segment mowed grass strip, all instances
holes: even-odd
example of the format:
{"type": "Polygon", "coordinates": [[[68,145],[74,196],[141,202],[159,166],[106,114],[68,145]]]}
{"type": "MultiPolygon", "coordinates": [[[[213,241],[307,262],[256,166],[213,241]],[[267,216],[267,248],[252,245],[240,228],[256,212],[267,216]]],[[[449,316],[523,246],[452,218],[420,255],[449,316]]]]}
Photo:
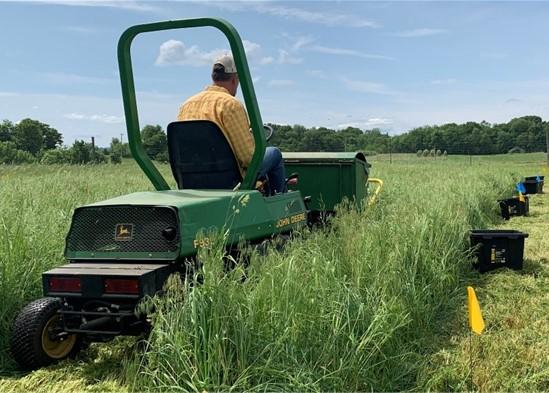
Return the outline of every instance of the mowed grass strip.
{"type": "Polygon", "coordinates": [[[469,336],[467,325],[466,294],[464,289],[460,296],[463,305],[460,310],[462,317],[454,326],[454,330],[449,337],[450,345],[443,347],[433,355],[421,374],[419,386],[424,390],[451,391],[469,389],[471,377],[474,389],[483,392],[508,391],[549,391],[549,193],[530,195],[530,215],[526,217],[514,217],[497,228],[519,230],[530,235],[525,241],[524,268],[520,271],[501,269],[482,275],[467,275],[462,285],[473,285],[476,289],[486,325],[486,332],[479,337],[474,336],[472,353],[473,367],[471,371],[469,336]]]}

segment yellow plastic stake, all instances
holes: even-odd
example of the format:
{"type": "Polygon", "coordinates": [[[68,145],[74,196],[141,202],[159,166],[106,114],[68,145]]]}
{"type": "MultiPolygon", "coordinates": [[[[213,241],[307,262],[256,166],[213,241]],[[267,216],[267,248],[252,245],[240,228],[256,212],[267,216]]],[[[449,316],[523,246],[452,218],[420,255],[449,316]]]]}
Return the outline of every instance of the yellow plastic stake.
{"type": "Polygon", "coordinates": [[[381,191],[383,186],[383,182],[381,179],[375,178],[369,178],[367,183],[372,183],[377,185],[377,186],[372,196],[370,197],[368,202],[368,206],[370,206],[376,202],[381,191]]]}
{"type": "Polygon", "coordinates": [[[469,325],[472,331],[479,335],[481,334],[485,328],[485,324],[482,316],[480,306],[477,299],[475,292],[471,286],[467,287],[468,301],[469,321],[469,325]]]}

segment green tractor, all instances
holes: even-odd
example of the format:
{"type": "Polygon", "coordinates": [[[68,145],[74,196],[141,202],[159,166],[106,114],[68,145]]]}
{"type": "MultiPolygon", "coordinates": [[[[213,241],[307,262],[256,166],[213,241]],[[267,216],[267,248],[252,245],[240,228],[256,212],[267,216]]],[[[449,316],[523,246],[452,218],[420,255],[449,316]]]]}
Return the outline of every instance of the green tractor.
{"type": "Polygon", "coordinates": [[[293,153],[284,155],[286,171],[297,173],[288,180],[290,191],[270,196],[255,189],[256,179],[266,146],[266,137],[241,39],[233,26],[222,19],[202,18],[138,25],[128,28],[118,42],[118,57],[129,145],[134,158],[155,187],[156,191],[135,193],[76,208],[66,240],[65,256],[68,263],[43,273],[43,297],[28,304],[15,318],[11,340],[11,352],[21,368],[34,369],[48,365],[77,353],[85,343],[108,341],[119,335],[141,335],[149,330],[146,316],[136,313],[136,306],[144,297],[157,295],[172,273],[187,274],[190,267],[196,268],[196,255],[200,248],[209,246],[212,241],[207,235],[213,231],[227,230],[227,248],[233,250],[243,243],[250,245],[259,244],[280,235],[284,236],[305,225],[312,225],[334,211],[335,205],[348,198],[360,204],[366,198],[369,166],[362,153],[293,153]],[[245,176],[241,178],[234,155],[220,129],[212,122],[196,121],[171,123],[167,128],[170,165],[179,189],[173,191],[146,154],[141,143],[130,50],[132,40],[140,33],[163,30],[207,26],[217,28],[227,37],[235,60],[256,147],[251,163],[245,176]]]}

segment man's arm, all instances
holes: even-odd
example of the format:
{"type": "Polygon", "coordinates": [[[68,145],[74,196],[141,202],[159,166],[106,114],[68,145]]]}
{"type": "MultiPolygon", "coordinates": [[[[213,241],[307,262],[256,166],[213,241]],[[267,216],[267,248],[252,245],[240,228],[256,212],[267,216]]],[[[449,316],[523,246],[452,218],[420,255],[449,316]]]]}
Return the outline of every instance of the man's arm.
{"type": "Polygon", "coordinates": [[[239,163],[242,168],[248,168],[252,158],[255,148],[255,143],[252,135],[250,131],[250,126],[247,114],[242,104],[235,99],[222,113],[223,126],[234,150],[234,152],[239,163]]]}

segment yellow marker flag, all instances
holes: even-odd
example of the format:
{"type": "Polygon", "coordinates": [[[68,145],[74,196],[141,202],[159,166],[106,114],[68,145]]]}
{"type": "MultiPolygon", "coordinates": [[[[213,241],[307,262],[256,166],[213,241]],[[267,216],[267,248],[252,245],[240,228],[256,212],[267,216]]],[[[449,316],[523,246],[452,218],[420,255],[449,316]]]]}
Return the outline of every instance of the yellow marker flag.
{"type": "Polygon", "coordinates": [[[472,331],[480,335],[483,331],[485,327],[485,324],[481,313],[480,306],[477,299],[475,292],[471,286],[467,287],[468,300],[469,322],[470,327],[472,331]]]}
{"type": "Polygon", "coordinates": [[[519,201],[524,203],[525,201],[524,195],[520,192],[519,193],[519,201]]]}

